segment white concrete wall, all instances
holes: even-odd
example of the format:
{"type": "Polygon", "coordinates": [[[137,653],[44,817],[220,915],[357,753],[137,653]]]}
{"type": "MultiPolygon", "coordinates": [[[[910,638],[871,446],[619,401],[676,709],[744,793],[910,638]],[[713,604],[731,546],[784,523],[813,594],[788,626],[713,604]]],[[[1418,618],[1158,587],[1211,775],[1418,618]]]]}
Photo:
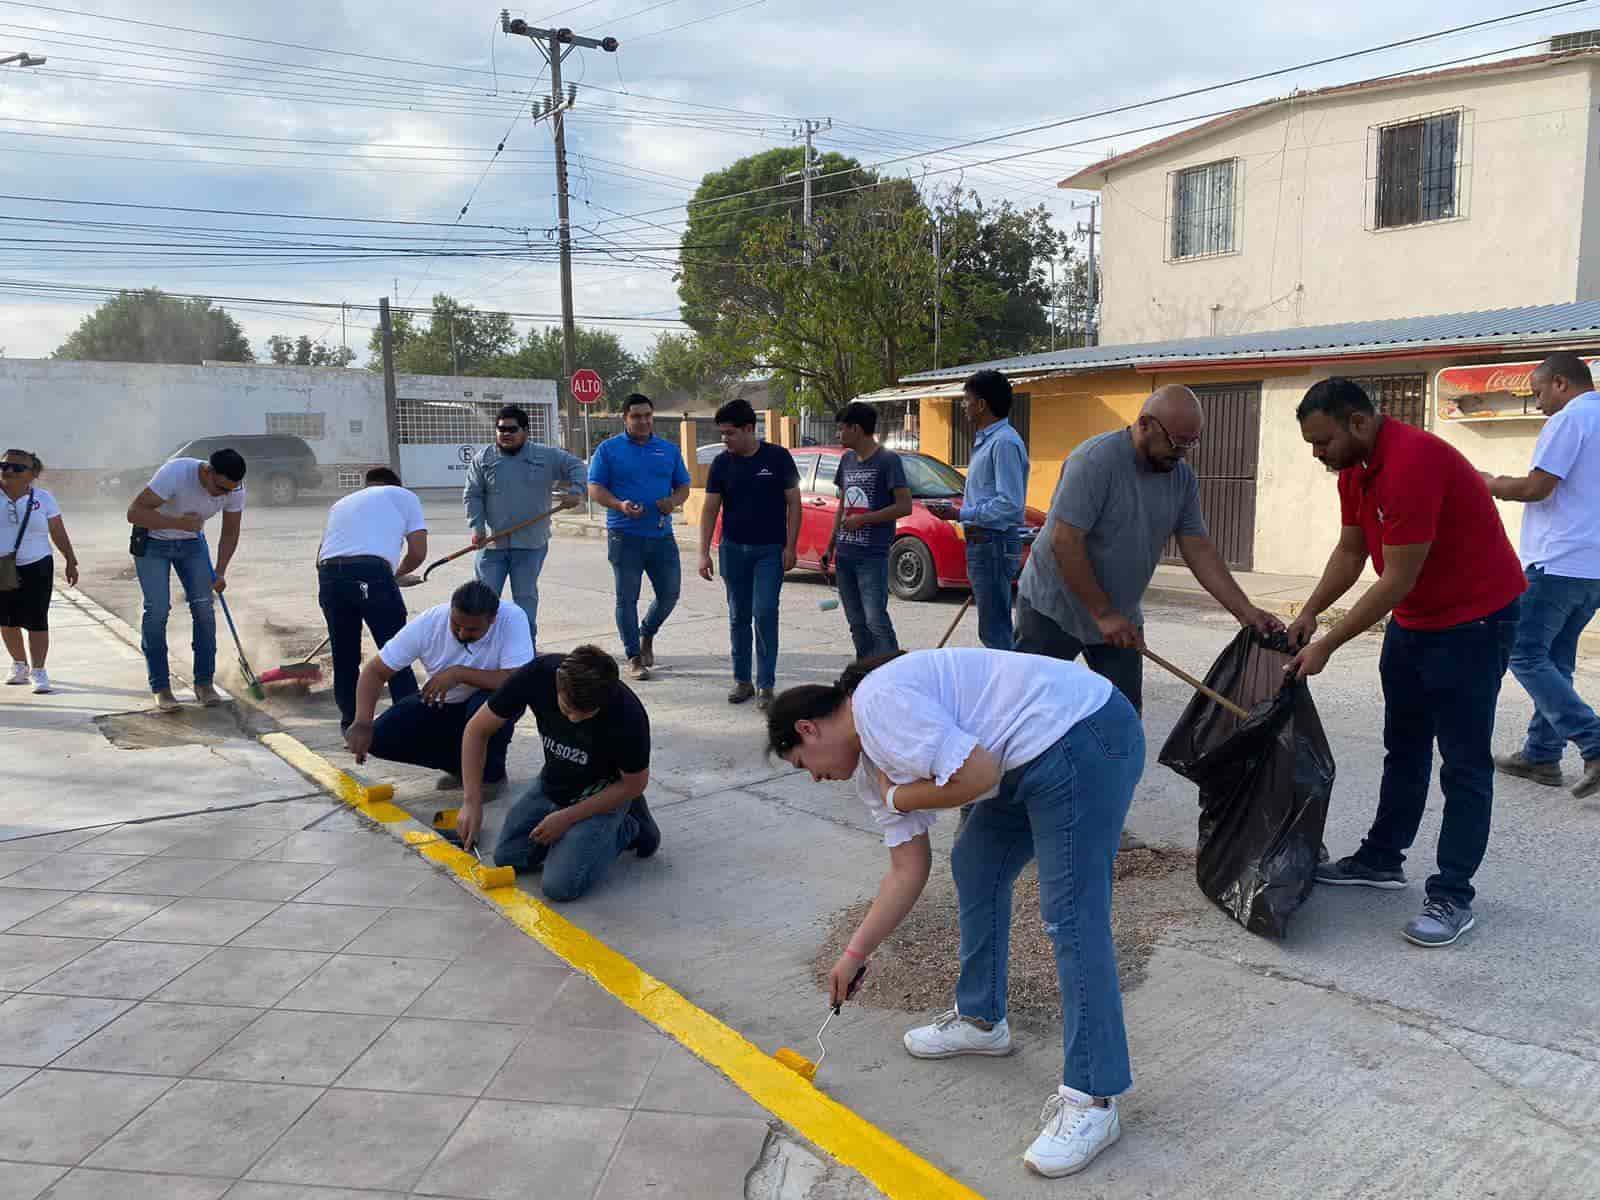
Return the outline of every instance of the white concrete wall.
{"type": "Polygon", "coordinates": [[[1115,344],[1371,319],[1561,302],[1596,295],[1600,284],[1600,189],[1585,186],[1594,174],[1590,60],[1574,60],[1547,67],[1354,93],[1284,107],[1110,172],[1102,193],[1104,221],[1102,342],[1115,344]],[[1369,129],[1462,106],[1461,218],[1383,231],[1369,230],[1372,181],[1368,179],[1369,129]],[[1236,231],[1237,253],[1206,259],[1165,262],[1170,172],[1236,156],[1243,208],[1236,231]]]}

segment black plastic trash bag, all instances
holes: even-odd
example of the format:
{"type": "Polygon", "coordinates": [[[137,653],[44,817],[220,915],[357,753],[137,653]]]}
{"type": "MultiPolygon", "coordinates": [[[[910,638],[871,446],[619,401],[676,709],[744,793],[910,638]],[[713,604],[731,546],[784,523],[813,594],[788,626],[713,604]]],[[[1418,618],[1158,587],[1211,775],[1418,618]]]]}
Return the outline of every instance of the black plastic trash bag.
{"type": "Polygon", "coordinates": [[[1313,888],[1336,767],[1310,692],[1302,681],[1285,687],[1283,669],[1291,658],[1284,636],[1265,641],[1252,630],[1243,630],[1213,664],[1204,682],[1251,712],[1244,721],[1197,693],[1162,748],[1158,761],[1199,785],[1200,805],[1197,881],[1202,891],[1249,931],[1269,937],[1284,937],[1289,919],[1313,888]]]}

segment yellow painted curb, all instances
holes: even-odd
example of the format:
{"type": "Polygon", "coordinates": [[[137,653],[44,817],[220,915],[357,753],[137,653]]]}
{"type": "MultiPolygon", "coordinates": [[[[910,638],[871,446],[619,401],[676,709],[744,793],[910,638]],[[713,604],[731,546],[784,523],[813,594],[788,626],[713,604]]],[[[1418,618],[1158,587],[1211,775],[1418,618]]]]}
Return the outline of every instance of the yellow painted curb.
{"type": "MultiPolygon", "coordinates": [[[[858,1171],[893,1200],[982,1200],[982,1196],[938,1169],[870,1122],[804,1080],[736,1031],[515,885],[477,890],[521,930],[726,1076],[755,1101],[840,1162],[858,1171]]],[[[393,789],[385,785],[368,788],[288,734],[265,734],[261,741],[301,772],[359,811],[386,825],[413,818],[389,802],[393,789]]],[[[401,831],[401,840],[476,888],[478,860],[429,829],[401,831]]]]}

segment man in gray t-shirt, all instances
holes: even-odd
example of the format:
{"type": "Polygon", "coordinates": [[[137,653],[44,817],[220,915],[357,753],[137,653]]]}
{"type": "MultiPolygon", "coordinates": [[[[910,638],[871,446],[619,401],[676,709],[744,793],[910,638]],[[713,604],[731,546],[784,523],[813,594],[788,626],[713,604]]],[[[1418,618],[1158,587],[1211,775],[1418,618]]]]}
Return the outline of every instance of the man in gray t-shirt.
{"type": "Polygon", "coordinates": [[[1198,398],[1187,388],[1171,384],[1150,395],[1134,425],[1080,443],[1064,465],[1046,520],[1018,584],[1015,649],[1071,660],[1082,654],[1090,667],[1113,682],[1138,709],[1142,704],[1142,599],[1169,538],[1176,537],[1183,558],[1204,588],[1241,622],[1265,633],[1282,628],[1281,621],[1250,603],[1210,539],[1200,508],[1196,476],[1183,457],[1199,445],[1204,423],[1198,398]]]}

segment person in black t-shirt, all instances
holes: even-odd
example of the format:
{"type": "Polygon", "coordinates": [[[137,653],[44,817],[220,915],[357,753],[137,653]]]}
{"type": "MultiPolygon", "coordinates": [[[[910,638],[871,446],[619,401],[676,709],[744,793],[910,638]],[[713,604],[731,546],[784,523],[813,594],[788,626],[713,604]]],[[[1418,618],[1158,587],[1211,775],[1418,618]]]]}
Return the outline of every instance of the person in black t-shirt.
{"type": "Polygon", "coordinates": [[[757,438],[755,411],[742,399],[725,404],[714,416],[726,449],[711,464],[700,522],[700,577],[710,582],[715,576],[710,549],[719,514],[722,520],[721,568],[729,606],[734,686],[727,700],[736,705],[758,695],[758,707],[765,711],[773,698],[778,651],[779,599],[784,574],[794,568],[801,517],[798,472],[788,449],[757,438]],[[752,684],[752,622],[755,647],[755,678],[752,684]]]}
{"type": "Polygon", "coordinates": [[[482,771],[486,748],[497,730],[531,709],[545,750],[542,772],[513,805],[502,826],[493,856],[496,864],[526,871],[543,865],[542,892],[553,901],[574,901],[600,882],[617,856],[630,849],[643,859],[655,853],[661,838],[643,794],[649,777],[650,729],[644,706],[620,678],[615,660],[599,647],[584,644],[568,654],[543,654],[514,673],[490,698],[468,724],[462,744],[462,777],[465,795],[456,830],[469,851],[482,831],[482,771]]]}

